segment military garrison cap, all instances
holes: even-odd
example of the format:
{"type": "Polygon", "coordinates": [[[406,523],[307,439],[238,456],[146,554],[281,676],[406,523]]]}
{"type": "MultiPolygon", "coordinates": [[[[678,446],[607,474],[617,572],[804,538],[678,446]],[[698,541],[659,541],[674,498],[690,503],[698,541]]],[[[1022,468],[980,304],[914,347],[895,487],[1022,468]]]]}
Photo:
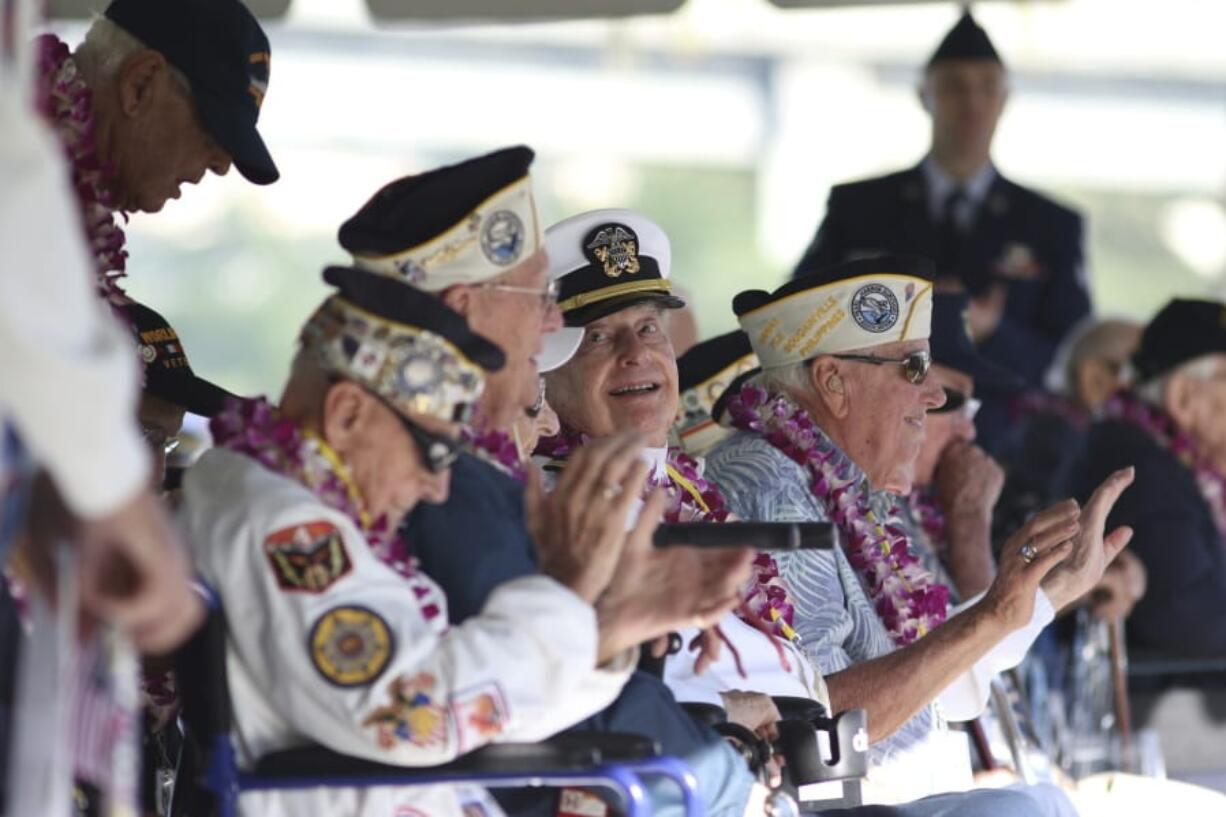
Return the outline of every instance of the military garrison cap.
{"type": "Polygon", "coordinates": [[[540,232],[529,172],[535,154],[525,146],[507,148],[466,161],[396,180],[383,187],[339,229],[339,242],[353,257],[355,266],[435,293],[457,284],[474,284],[496,277],[532,255],[540,247],[540,232]]]}
{"type": "Polygon", "coordinates": [[[1004,65],[987,33],[974,19],[967,8],[955,24],[945,36],[928,61],[927,67],[931,68],[939,62],[950,60],[990,60],[1004,65]]]}
{"type": "Polygon", "coordinates": [[[361,384],[380,396],[403,415],[425,415],[451,422],[464,422],[484,389],[485,372],[499,370],[506,360],[500,348],[470,330],[464,318],[431,295],[370,271],[345,267],[331,267],[324,271],[324,279],[339,290],[327,298],[305,325],[299,337],[304,349],[313,354],[325,371],[361,384]]]}

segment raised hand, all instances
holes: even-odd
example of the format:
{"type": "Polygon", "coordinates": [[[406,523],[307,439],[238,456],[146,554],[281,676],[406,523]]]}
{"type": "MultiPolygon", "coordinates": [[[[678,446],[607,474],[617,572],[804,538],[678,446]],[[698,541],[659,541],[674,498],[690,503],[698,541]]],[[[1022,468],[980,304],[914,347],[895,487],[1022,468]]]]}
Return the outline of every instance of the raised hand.
{"type": "Polygon", "coordinates": [[[535,469],[530,469],[525,498],[528,528],[537,545],[538,564],[543,572],[569,588],[589,603],[594,603],[608,585],[620,561],[627,536],[629,514],[636,507],[649,467],[640,456],[643,441],[636,434],[620,434],[592,442],[580,448],[571,458],[554,491],[545,497],[535,469]]]}
{"type": "Polygon", "coordinates": [[[1081,531],[1081,511],[1074,500],[1066,500],[1038,513],[1006,541],[1002,551],[997,575],[981,603],[996,616],[1010,631],[1024,626],[1033,616],[1036,592],[1049,572],[1073,551],[1073,540],[1081,531]]]}
{"type": "Polygon", "coordinates": [[[1097,489],[1083,510],[1080,535],[1075,538],[1070,554],[1044,581],[1043,588],[1057,610],[1067,606],[1091,591],[1101,580],[1106,569],[1133,537],[1132,528],[1122,526],[1104,535],[1107,517],[1121,494],[1134,481],[1135,471],[1130,467],[1113,472],[1097,489]]]}

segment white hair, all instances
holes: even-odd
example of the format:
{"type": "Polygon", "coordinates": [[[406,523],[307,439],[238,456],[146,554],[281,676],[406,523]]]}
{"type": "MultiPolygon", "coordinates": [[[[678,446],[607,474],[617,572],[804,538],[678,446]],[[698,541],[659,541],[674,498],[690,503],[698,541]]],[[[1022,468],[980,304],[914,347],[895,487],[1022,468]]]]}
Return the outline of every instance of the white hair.
{"type": "Polygon", "coordinates": [[[794,398],[801,394],[807,393],[812,390],[810,379],[810,361],[801,361],[767,369],[753,379],[761,388],[783,394],[794,398]]]}
{"type": "MultiPolygon", "coordinates": [[[[150,48],[139,39],[106,17],[96,15],[87,31],[84,39],[73,52],[73,60],[87,81],[94,83],[104,82],[113,78],[125,60],[133,54],[150,48]]],[[[187,78],[179,69],[167,63],[172,76],[181,83],[184,88],[190,91],[190,84],[187,78]]]]}
{"type": "Polygon", "coordinates": [[[1140,384],[1136,387],[1136,394],[1145,402],[1158,406],[1162,405],[1167,384],[1172,377],[1179,375],[1196,380],[1210,380],[1216,375],[1218,366],[1218,355],[1205,355],[1187,362],[1157,377],[1140,384]]]}

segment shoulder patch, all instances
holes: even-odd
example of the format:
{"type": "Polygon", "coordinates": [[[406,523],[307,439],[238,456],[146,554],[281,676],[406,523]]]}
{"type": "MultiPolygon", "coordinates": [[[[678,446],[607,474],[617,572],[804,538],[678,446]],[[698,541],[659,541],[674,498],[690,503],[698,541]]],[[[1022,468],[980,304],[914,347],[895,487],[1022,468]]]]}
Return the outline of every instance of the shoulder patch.
{"type": "Polygon", "coordinates": [[[488,744],[507,727],[510,715],[501,686],[496,682],[488,682],[456,693],[451,700],[452,715],[458,731],[461,751],[467,751],[488,744]]]}
{"type": "Polygon", "coordinates": [[[352,564],[340,532],[333,524],[321,520],[278,530],[267,536],[264,545],[265,554],[279,587],[287,592],[321,593],[351,571],[352,564]]]}
{"type": "Polygon", "coordinates": [[[323,678],[333,685],[349,688],[369,684],[380,675],[390,662],[393,652],[393,639],[386,621],[372,610],[357,606],[338,606],[326,612],[316,621],[309,635],[308,644],[312,663],[323,678]]]}
{"type": "Polygon", "coordinates": [[[363,727],[372,727],[376,730],[378,743],[382,749],[391,749],[401,742],[419,746],[436,746],[445,742],[448,734],[448,709],[436,700],[434,694],[436,683],[434,676],[426,671],[412,676],[397,676],[387,684],[388,703],[374,709],[362,723],[363,727]]]}

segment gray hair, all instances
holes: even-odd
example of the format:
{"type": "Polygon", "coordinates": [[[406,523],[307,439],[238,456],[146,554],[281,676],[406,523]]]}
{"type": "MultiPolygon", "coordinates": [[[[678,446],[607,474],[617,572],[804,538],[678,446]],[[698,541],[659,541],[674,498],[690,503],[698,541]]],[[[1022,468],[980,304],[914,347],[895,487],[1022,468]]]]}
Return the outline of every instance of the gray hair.
{"type": "Polygon", "coordinates": [[[1137,395],[1144,401],[1156,406],[1161,406],[1166,387],[1171,378],[1177,375],[1181,375],[1196,380],[1208,380],[1213,378],[1217,372],[1218,359],[1216,355],[1206,355],[1191,360],[1159,376],[1140,384],[1136,388],[1137,395]]]}
{"type": "Polygon", "coordinates": [[[783,394],[795,398],[800,394],[807,393],[812,390],[810,379],[810,362],[802,361],[787,364],[783,366],[766,369],[753,379],[758,386],[767,390],[783,394]]]}
{"type": "MultiPolygon", "coordinates": [[[[96,15],[87,31],[84,39],[73,52],[73,60],[86,80],[93,83],[104,82],[114,77],[125,60],[133,54],[149,48],[142,41],[106,17],[96,15]]],[[[190,84],[186,76],[178,69],[168,63],[171,75],[190,92],[190,84]]]]}

